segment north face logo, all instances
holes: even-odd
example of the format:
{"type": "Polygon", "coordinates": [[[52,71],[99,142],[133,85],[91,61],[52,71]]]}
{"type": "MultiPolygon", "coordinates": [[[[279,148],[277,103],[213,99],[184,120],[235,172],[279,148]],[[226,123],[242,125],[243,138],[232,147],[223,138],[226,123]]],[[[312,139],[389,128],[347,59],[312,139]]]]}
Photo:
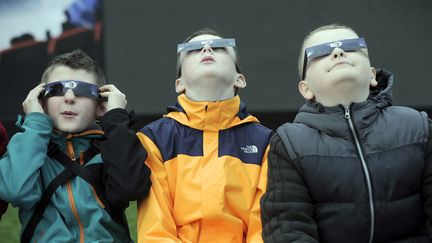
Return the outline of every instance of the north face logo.
{"type": "Polygon", "coordinates": [[[254,153],[258,153],[258,149],[257,146],[253,145],[245,145],[247,146],[243,146],[242,145],[241,150],[243,150],[243,152],[249,154],[254,153]]]}

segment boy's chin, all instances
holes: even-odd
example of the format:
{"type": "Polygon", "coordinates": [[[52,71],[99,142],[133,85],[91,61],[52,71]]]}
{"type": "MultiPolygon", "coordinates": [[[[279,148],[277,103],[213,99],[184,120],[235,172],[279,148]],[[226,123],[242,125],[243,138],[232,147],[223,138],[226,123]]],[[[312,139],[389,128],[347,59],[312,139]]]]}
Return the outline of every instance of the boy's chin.
{"type": "Polygon", "coordinates": [[[329,73],[331,75],[327,78],[330,80],[332,80],[336,83],[341,82],[351,82],[357,83],[362,82],[361,80],[364,75],[361,75],[353,69],[351,68],[339,68],[341,69],[334,70],[329,73]]]}
{"type": "Polygon", "coordinates": [[[77,133],[81,132],[86,129],[80,126],[68,125],[57,125],[55,128],[59,131],[63,133],[77,133]]]}

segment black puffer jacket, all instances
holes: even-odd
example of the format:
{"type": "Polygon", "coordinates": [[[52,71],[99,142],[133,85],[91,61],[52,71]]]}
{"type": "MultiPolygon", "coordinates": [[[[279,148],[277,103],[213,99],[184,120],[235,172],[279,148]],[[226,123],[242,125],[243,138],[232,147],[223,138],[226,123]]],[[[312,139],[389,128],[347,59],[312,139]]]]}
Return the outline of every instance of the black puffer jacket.
{"type": "Polygon", "coordinates": [[[263,232],[265,242],[384,242],[431,242],[427,221],[432,217],[432,160],[431,156],[432,146],[429,137],[430,124],[425,113],[404,107],[391,106],[391,89],[393,78],[389,72],[381,70],[377,74],[378,87],[372,89],[370,97],[366,102],[353,104],[347,110],[343,106],[327,107],[310,101],[301,108],[293,123],[281,125],[271,142],[269,156],[269,169],[268,190],[261,200],[263,232]]]}

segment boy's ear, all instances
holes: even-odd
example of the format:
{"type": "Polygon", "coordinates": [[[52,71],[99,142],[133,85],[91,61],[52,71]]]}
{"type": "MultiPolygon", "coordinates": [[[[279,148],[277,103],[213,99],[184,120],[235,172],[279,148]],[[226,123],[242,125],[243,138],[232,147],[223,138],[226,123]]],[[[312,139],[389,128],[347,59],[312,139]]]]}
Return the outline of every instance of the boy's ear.
{"type": "Polygon", "coordinates": [[[103,102],[102,102],[97,105],[96,110],[96,117],[100,118],[101,117],[106,113],[107,109],[107,101],[103,102]]]}
{"type": "Polygon", "coordinates": [[[378,84],[378,82],[376,80],[376,69],[373,67],[371,67],[371,80],[370,84],[372,87],[376,87],[378,84]]]}
{"type": "Polygon", "coordinates": [[[245,77],[243,74],[237,74],[236,80],[234,82],[234,87],[239,88],[245,88],[247,85],[245,77]]]}
{"type": "Polygon", "coordinates": [[[186,90],[185,89],[184,85],[180,78],[178,79],[176,79],[175,84],[175,89],[177,93],[182,93],[186,90]]]}
{"type": "Polygon", "coordinates": [[[314,95],[307,82],[308,81],[302,80],[301,80],[298,85],[299,92],[301,93],[304,98],[308,100],[312,100],[314,97],[314,95]]]}

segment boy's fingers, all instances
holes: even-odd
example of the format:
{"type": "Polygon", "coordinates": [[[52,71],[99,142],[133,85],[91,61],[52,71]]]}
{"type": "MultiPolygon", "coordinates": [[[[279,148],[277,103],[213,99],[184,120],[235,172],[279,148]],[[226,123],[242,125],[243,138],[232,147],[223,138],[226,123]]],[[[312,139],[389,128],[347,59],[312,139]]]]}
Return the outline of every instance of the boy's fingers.
{"type": "Polygon", "coordinates": [[[44,88],[44,84],[40,84],[38,85],[31,90],[31,92],[35,90],[39,90],[44,88]]]}
{"type": "Polygon", "coordinates": [[[46,85],[40,85],[42,86],[38,86],[37,89],[37,94],[39,95],[41,93],[43,92],[41,91],[45,91],[45,87],[44,86],[46,85]]]}
{"type": "Polygon", "coordinates": [[[109,86],[108,85],[104,85],[98,88],[100,89],[98,90],[103,91],[108,91],[109,90],[109,86]]]}
{"type": "Polygon", "coordinates": [[[105,85],[100,87],[100,91],[104,92],[109,91],[117,93],[117,92],[121,93],[119,89],[114,85],[112,84],[107,84],[109,85],[105,85]]]}
{"type": "Polygon", "coordinates": [[[104,85],[100,87],[100,90],[110,90],[114,88],[115,86],[111,84],[106,84],[108,85],[104,85]]]}
{"type": "Polygon", "coordinates": [[[45,90],[45,83],[42,83],[30,90],[25,100],[23,101],[22,106],[25,113],[27,114],[31,112],[42,112],[43,114],[43,109],[41,103],[42,102],[38,99],[40,94],[45,90]]]}
{"type": "Polygon", "coordinates": [[[108,97],[111,92],[107,91],[103,92],[100,92],[100,94],[99,92],[100,96],[104,97],[108,97]]]}
{"type": "Polygon", "coordinates": [[[45,83],[40,84],[38,85],[29,92],[28,97],[34,97],[34,96],[38,97],[40,93],[45,90],[44,85],[45,87],[45,83]]]}

